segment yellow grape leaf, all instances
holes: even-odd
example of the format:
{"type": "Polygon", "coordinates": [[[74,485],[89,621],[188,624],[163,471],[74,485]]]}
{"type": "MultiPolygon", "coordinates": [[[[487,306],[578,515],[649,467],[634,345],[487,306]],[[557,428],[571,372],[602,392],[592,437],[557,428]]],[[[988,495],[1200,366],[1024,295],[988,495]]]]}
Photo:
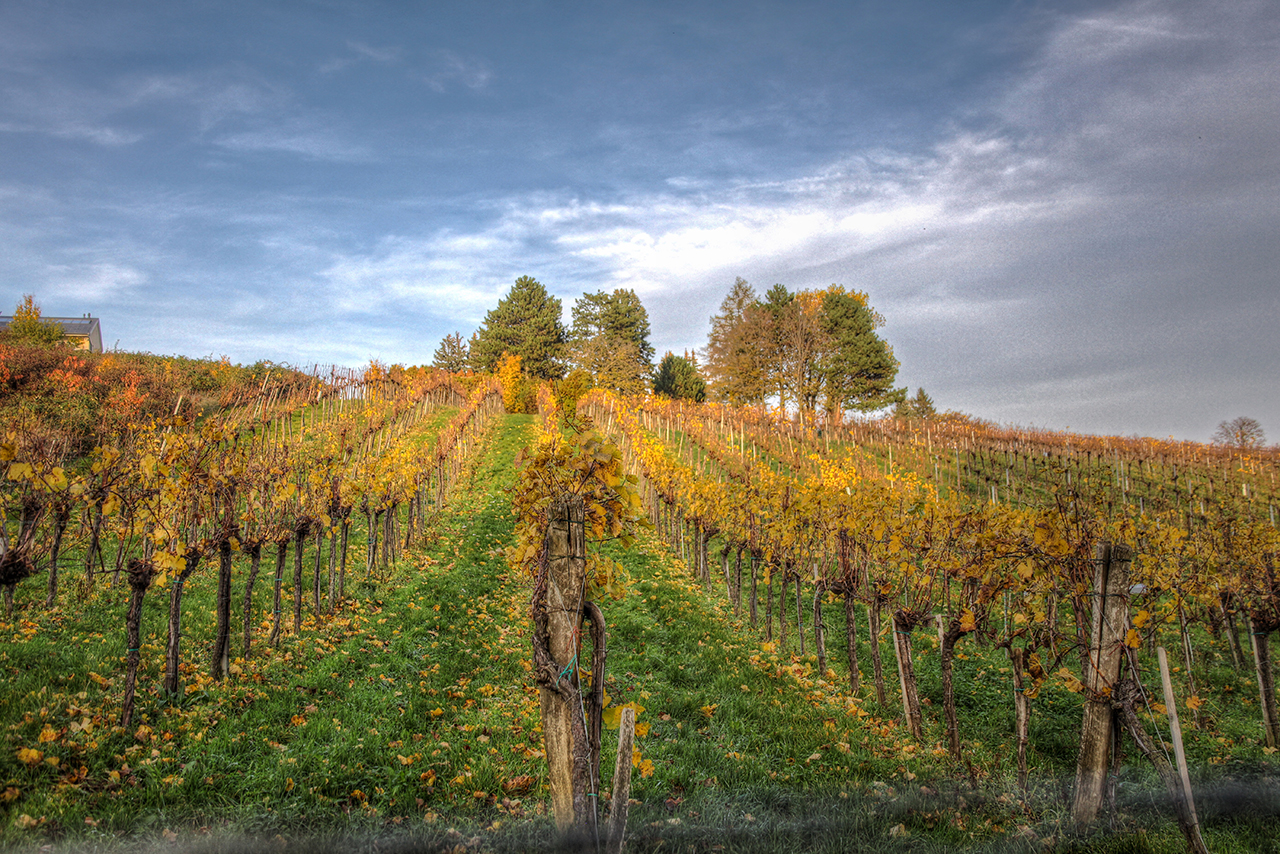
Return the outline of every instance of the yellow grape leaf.
{"type": "Polygon", "coordinates": [[[7,476],[9,480],[18,481],[30,479],[32,472],[32,467],[26,463],[14,463],[9,466],[7,476]]]}
{"type": "Polygon", "coordinates": [[[1149,611],[1144,609],[1139,611],[1139,613],[1134,617],[1133,622],[1134,627],[1139,629],[1144,628],[1151,619],[1152,615],[1149,611]]]}
{"type": "Polygon", "coordinates": [[[972,632],[976,630],[976,617],[971,609],[966,608],[962,613],[959,625],[960,630],[964,632],[972,632]]]}
{"type": "Polygon", "coordinates": [[[57,731],[51,726],[46,724],[40,733],[38,741],[42,744],[54,741],[56,741],[58,737],[57,731]]]}
{"type": "Polygon", "coordinates": [[[615,706],[611,706],[605,709],[602,714],[602,719],[605,726],[609,729],[616,729],[620,726],[622,713],[623,709],[629,708],[633,709],[637,718],[644,711],[645,707],[641,706],[638,703],[633,702],[615,706]]]}
{"type": "Polygon", "coordinates": [[[1064,667],[1059,670],[1057,674],[1064,682],[1066,689],[1074,693],[1079,693],[1083,691],[1084,687],[1083,683],[1064,667]]]}
{"type": "Polygon", "coordinates": [[[1034,563],[1028,559],[1020,562],[1017,568],[1018,576],[1022,579],[1028,581],[1032,579],[1034,575],[1034,563]]]}
{"type": "Polygon", "coordinates": [[[1197,695],[1193,695],[1185,701],[1185,705],[1194,712],[1199,710],[1203,705],[1205,701],[1197,695]]]}
{"type": "Polygon", "coordinates": [[[38,750],[27,748],[22,748],[17,751],[17,759],[24,764],[31,765],[39,764],[43,758],[43,754],[38,750]]]}
{"type": "Polygon", "coordinates": [[[1141,643],[1141,638],[1136,629],[1130,628],[1127,633],[1125,641],[1125,645],[1130,648],[1136,649],[1140,647],[1141,643]]]}

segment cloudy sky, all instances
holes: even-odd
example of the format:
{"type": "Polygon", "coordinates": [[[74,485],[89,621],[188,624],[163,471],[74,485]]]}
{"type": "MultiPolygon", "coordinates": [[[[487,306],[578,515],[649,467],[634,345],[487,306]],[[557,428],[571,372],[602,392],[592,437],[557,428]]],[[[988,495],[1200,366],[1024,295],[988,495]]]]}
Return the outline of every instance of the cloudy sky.
{"type": "Polygon", "coordinates": [[[7,0],[0,13],[0,312],[31,291],[48,315],[99,315],[108,348],[306,363],[426,362],[445,333],[473,331],[520,274],[534,275],[569,306],[584,291],[633,287],[649,309],[657,352],[702,347],[711,315],[736,277],[798,289],[838,283],[868,292],[901,363],[900,383],[928,390],[939,404],[1003,422],[1087,431],[1206,439],[1220,420],[1249,414],[1280,440],[1280,142],[1280,6],[1270,0],[1111,2],[900,0],[893,2],[376,2],[75,2],[7,0]]]}

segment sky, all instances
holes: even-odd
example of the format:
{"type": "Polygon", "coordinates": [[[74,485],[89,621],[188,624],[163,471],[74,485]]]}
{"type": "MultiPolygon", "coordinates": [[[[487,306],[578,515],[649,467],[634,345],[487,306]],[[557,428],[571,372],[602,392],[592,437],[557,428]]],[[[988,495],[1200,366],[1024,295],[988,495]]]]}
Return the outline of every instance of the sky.
{"type": "Polygon", "coordinates": [[[631,287],[646,305],[658,354],[703,348],[711,318],[737,276],[763,291],[778,282],[794,290],[839,284],[867,292],[900,363],[899,384],[926,390],[938,405],[1002,423],[1087,432],[1207,440],[1220,421],[1246,414],[1280,441],[1280,143],[1280,5],[1270,0],[771,2],[306,2],[75,2],[8,0],[0,6],[0,313],[32,292],[47,316],[99,316],[107,348],[295,364],[428,363],[445,334],[473,332],[520,275],[533,275],[569,308],[582,293],[631,287]]]}

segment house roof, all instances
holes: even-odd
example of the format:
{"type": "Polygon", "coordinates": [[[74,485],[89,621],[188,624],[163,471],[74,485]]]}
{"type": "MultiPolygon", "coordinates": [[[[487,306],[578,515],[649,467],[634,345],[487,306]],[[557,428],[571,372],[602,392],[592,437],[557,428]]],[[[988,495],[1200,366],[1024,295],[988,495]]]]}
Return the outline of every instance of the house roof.
{"type": "MultiPolygon", "coordinates": [[[[102,352],[102,344],[99,318],[89,316],[77,317],[42,317],[41,321],[57,323],[61,328],[65,336],[88,339],[91,352],[102,352]]],[[[14,316],[0,316],[0,331],[7,329],[10,323],[14,320],[14,316]]]]}

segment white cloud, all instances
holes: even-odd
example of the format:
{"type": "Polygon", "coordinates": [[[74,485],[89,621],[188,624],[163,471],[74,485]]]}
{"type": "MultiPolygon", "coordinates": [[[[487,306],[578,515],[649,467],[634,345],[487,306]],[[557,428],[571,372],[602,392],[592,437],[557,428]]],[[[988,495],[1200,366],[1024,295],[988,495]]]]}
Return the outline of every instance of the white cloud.
{"type": "Polygon", "coordinates": [[[255,129],[221,135],[214,140],[219,147],[232,151],[245,152],[273,152],[299,155],[308,159],[341,162],[364,161],[371,159],[373,154],[366,146],[349,142],[329,129],[321,127],[308,127],[309,123],[291,122],[284,126],[255,129]]]}
{"type": "Polygon", "coordinates": [[[47,271],[50,294],[63,303],[104,303],[122,299],[146,283],[149,279],[145,273],[131,266],[108,262],[98,262],[73,267],[62,265],[50,266],[47,271]]]}
{"type": "Polygon", "coordinates": [[[455,83],[472,90],[481,89],[488,85],[494,75],[489,65],[481,60],[465,58],[451,51],[441,50],[434,53],[431,69],[419,75],[419,79],[435,92],[444,93],[455,83]]]}

